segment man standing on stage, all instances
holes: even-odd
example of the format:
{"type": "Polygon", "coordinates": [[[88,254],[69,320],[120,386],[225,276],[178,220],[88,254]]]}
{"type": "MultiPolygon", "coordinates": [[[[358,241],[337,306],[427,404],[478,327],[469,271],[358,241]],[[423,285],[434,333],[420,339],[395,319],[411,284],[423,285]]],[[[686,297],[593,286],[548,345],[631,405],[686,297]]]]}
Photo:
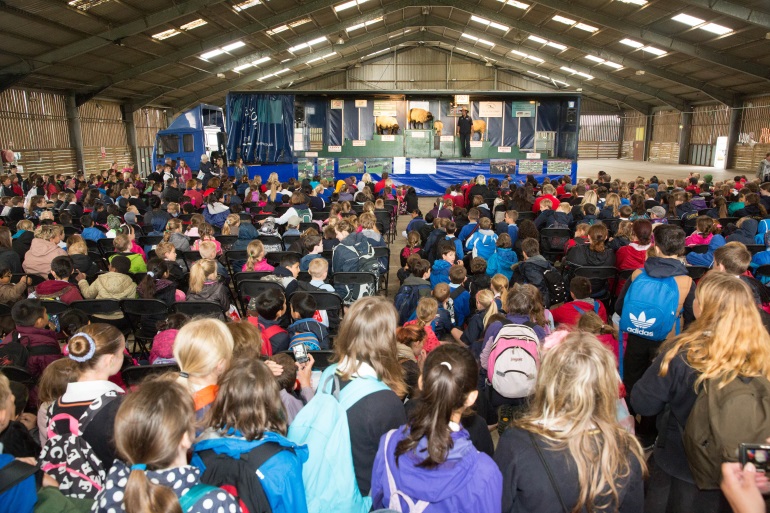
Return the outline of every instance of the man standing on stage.
{"type": "Polygon", "coordinates": [[[462,154],[462,157],[471,157],[470,141],[472,125],[473,121],[469,115],[468,117],[468,109],[464,107],[462,109],[462,114],[457,121],[457,135],[459,135],[462,154]]]}

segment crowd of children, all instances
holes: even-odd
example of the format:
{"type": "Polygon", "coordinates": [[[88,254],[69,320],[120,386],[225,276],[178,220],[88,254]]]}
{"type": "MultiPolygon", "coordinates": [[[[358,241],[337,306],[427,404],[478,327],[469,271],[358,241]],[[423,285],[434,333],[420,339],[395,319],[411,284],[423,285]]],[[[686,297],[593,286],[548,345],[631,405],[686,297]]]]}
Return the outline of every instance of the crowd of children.
{"type": "Polygon", "coordinates": [[[725,511],[753,507],[768,482],[734,461],[740,442],[764,443],[770,433],[762,415],[770,398],[770,271],[770,219],[766,220],[770,185],[744,181],[716,185],[696,177],[664,184],[653,178],[624,183],[601,173],[596,180],[514,183],[483,178],[450,187],[423,218],[413,189],[395,186],[389,177],[280,183],[279,178],[209,176],[204,182],[186,175],[186,191],[177,187],[187,167],[168,164],[145,180],[113,169],[93,177],[62,181],[56,195],[33,178],[9,177],[28,197],[19,216],[12,185],[0,233],[0,301],[6,306],[0,350],[0,499],[17,511],[181,511],[366,512],[371,510],[467,512],[563,511],[725,511]],[[154,311],[139,319],[119,311],[94,313],[77,309],[81,300],[139,298],[173,309],[185,302],[217,305],[212,318],[154,311]],[[395,297],[377,293],[377,281],[390,269],[386,254],[398,211],[409,216],[395,297]],[[148,353],[128,354],[127,334],[152,340],[148,353]],[[328,278],[349,272],[371,274],[374,285],[328,278]],[[154,375],[136,384],[128,368],[154,375]],[[245,296],[238,287],[247,281],[258,281],[245,296]],[[501,436],[496,446],[489,432],[496,427],[501,436]]]}

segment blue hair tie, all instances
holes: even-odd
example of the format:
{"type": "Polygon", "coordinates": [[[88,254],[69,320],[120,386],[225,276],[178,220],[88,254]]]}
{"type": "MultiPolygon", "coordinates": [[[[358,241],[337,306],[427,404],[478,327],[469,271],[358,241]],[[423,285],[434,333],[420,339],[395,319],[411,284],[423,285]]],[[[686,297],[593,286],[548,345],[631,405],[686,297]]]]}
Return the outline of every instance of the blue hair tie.
{"type": "Polygon", "coordinates": [[[73,335],[72,335],[71,339],[80,336],[87,340],[89,347],[89,351],[84,355],[79,357],[74,355],[70,352],[69,354],[69,358],[74,361],[81,363],[85,362],[91,359],[94,355],[96,351],[96,344],[94,340],[91,336],[83,332],[79,332],[73,335]]]}
{"type": "Polygon", "coordinates": [[[130,466],[131,471],[137,470],[144,471],[147,469],[147,465],[145,464],[141,464],[137,463],[130,466]]]}

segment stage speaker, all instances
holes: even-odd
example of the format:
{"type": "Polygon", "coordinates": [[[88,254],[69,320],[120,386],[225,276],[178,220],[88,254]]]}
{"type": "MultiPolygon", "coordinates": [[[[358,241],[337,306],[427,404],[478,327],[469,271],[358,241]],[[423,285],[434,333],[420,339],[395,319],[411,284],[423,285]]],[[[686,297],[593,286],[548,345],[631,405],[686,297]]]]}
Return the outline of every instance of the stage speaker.
{"type": "Polygon", "coordinates": [[[576,109],[570,107],[567,111],[566,118],[566,122],[569,124],[575,124],[577,120],[577,113],[576,109]]]}

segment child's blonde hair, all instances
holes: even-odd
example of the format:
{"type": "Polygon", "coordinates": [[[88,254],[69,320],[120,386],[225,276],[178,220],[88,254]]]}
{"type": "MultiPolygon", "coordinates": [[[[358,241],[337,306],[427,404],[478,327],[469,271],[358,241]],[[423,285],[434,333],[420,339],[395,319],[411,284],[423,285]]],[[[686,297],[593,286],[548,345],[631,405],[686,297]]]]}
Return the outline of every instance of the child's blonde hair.
{"type": "Polygon", "coordinates": [[[540,204],[539,204],[541,208],[544,207],[547,209],[551,209],[553,205],[553,203],[550,199],[546,198],[541,200],[540,204]]]}
{"type": "Polygon", "coordinates": [[[116,236],[113,243],[116,250],[120,252],[128,252],[131,248],[131,241],[128,235],[120,233],[116,236]]]}
{"type": "Polygon", "coordinates": [[[248,259],[246,263],[246,267],[248,271],[253,271],[255,264],[263,260],[265,256],[265,252],[263,243],[259,240],[252,240],[248,245],[246,251],[247,251],[248,259]]]}
{"type": "MultiPolygon", "coordinates": [[[[10,386],[10,382],[8,378],[4,374],[0,373],[0,407],[3,407],[8,399],[12,392],[10,386]]],[[[8,412],[11,417],[14,417],[13,412],[8,412]]]]}
{"type": "Polygon", "coordinates": [[[216,245],[213,241],[208,240],[206,241],[201,241],[199,244],[199,252],[202,258],[202,259],[213,260],[215,259],[217,254],[216,245]]]}
{"type": "Polygon", "coordinates": [[[449,285],[445,283],[438,283],[434,288],[432,292],[432,296],[439,304],[443,304],[450,296],[450,292],[449,285]]]}
{"type": "Polygon", "coordinates": [[[231,214],[227,216],[227,217],[221,231],[222,235],[234,235],[234,229],[240,225],[240,216],[236,214],[231,214]]]}
{"type": "Polygon", "coordinates": [[[586,237],[588,233],[588,231],[591,225],[590,225],[586,223],[581,223],[576,226],[575,231],[575,237],[582,236],[582,237],[586,237]]]}
{"type": "Polygon", "coordinates": [[[165,256],[172,251],[175,247],[172,243],[168,242],[160,242],[156,247],[155,251],[158,256],[165,260],[165,256]]]}
{"type": "Polygon", "coordinates": [[[216,278],[217,270],[216,261],[209,259],[201,259],[194,263],[190,272],[189,283],[189,292],[197,294],[201,292],[204,286],[204,283],[208,280],[216,278]]]}
{"type": "Polygon", "coordinates": [[[183,224],[181,220],[175,218],[169,220],[166,225],[165,231],[163,237],[163,242],[169,242],[171,234],[175,232],[181,232],[183,228],[183,224]]]}
{"type": "MultiPolygon", "coordinates": [[[[191,377],[205,377],[216,371],[218,366],[223,363],[222,371],[226,370],[231,361],[234,345],[233,338],[225,323],[216,319],[204,318],[189,322],[182,327],[177,334],[173,348],[173,355],[182,372],[191,377]]],[[[189,386],[188,379],[180,377],[179,382],[189,386]]],[[[199,262],[193,269],[201,264],[199,262]]]]}
{"type": "Polygon", "coordinates": [[[321,279],[321,276],[328,274],[328,261],[324,258],[315,258],[309,263],[308,271],[312,278],[317,279],[321,279]]]}
{"type": "Polygon", "coordinates": [[[501,274],[495,274],[492,278],[490,282],[490,288],[494,294],[499,294],[500,300],[502,305],[506,305],[509,285],[509,281],[508,278],[501,274]]]}
{"type": "Polygon", "coordinates": [[[431,323],[438,313],[438,302],[432,297],[423,297],[418,303],[416,310],[417,326],[424,327],[431,323]]]}
{"type": "Polygon", "coordinates": [[[561,212],[569,214],[571,211],[572,206],[569,203],[565,202],[561,202],[557,210],[561,212]]]}
{"type": "Polygon", "coordinates": [[[484,289],[477,292],[476,299],[480,306],[487,310],[483,320],[485,329],[488,324],[490,319],[498,313],[497,303],[494,300],[494,293],[488,289],[484,289]]]}

